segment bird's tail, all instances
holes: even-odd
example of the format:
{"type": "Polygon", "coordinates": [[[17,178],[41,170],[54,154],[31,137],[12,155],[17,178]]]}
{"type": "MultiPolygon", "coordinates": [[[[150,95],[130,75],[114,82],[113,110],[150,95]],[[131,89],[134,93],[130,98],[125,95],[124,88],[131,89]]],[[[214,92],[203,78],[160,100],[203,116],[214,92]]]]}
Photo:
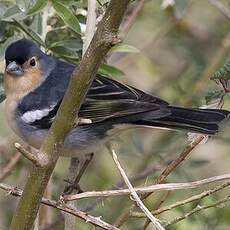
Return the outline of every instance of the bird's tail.
{"type": "Polygon", "coordinates": [[[218,132],[219,127],[218,124],[225,119],[229,117],[230,117],[230,112],[225,110],[209,109],[189,109],[177,107],[174,107],[170,106],[169,108],[171,112],[172,113],[168,116],[154,120],[148,119],[150,120],[145,120],[138,121],[137,125],[145,125],[155,127],[173,129],[180,129],[204,134],[213,135],[218,132]]]}

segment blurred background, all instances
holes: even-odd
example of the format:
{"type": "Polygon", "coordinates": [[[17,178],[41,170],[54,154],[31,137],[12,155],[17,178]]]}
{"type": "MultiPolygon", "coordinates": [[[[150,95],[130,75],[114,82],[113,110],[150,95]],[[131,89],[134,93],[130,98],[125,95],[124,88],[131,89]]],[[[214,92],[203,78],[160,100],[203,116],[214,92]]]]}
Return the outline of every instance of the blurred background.
{"type": "MultiPolygon", "coordinates": [[[[177,0],[173,1],[147,0],[145,1],[133,1],[130,6],[121,29],[121,34],[124,39],[124,45],[114,48],[108,56],[107,62],[100,69],[100,73],[108,75],[118,80],[160,97],[175,105],[191,107],[198,107],[206,105],[208,98],[218,94],[222,88],[209,78],[226,62],[230,52],[230,5],[229,0],[219,1],[229,14],[225,14],[212,3],[216,1],[177,0]],[[128,21],[137,7],[141,8],[132,22],[128,21]]],[[[6,1],[0,0],[0,74],[4,73],[4,51],[10,42],[25,37],[35,40],[47,53],[77,64],[81,58],[82,42],[81,34],[77,29],[73,30],[61,15],[60,5],[70,9],[77,19],[83,33],[84,29],[87,1],[66,1],[56,0],[54,6],[49,3],[44,7],[33,9],[35,1],[19,0],[6,1]]],[[[130,177],[137,177],[132,183],[136,186],[149,185],[158,176],[171,160],[175,159],[188,143],[188,135],[182,132],[147,129],[128,130],[118,135],[116,144],[116,151],[123,166],[130,177]]],[[[207,143],[199,145],[186,161],[174,170],[165,182],[185,182],[228,173],[230,168],[230,128],[228,123],[224,123],[219,134],[209,139],[207,143]]],[[[30,162],[16,155],[13,145],[17,138],[8,127],[5,116],[3,102],[0,106],[0,176],[5,166],[14,156],[17,163],[6,177],[0,179],[5,183],[22,188],[26,180],[30,166],[30,162]]],[[[81,188],[85,191],[109,189],[113,186],[121,187],[118,181],[122,181],[107,148],[103,147],[96,153],[80,182],[81,188]]],[[[211,208],[194,215],[174,225],[170,225],[167,229],[209,229],[228,230],[230,223],[230,209],[228,204],[219,207],[211,208]]],[[[114,223],[121,214],[130,207],[132,203],[128,196],[100,200],[96,203],[97,199],[93,198],[77,201],[77,208],[89,211],[96,216],[101,216],[110,223],[114,223]]],[[[146,200],[146,205],[151,209],[170,204],[213,187],[211,185],[187,191],[163,192],[156,192],[146,200]]],[[[199,205],[207,205],[213,203],[229,194],[230,190],[226,189],[199,201],[172,210],[158,216],[161,220],[168,221],[184,214],[199,205]]],[[[64,181],[67,177],[69,162],[69,158],[61,158],[56,167],[50,185],[52,199],[58,199],[65,186],[64,181]]],[[[0,190],[0,230],[7,230],[19,198],[12,197],[0,190]]],[[[49,214],[40,229],[64,229],[63,217],[58,210],[50,209],[49,214]]],[[[122,225],[121,229],[143,229],[145,218],[130,218],[122,225]]],[[[77,229],[93,229],[90,225],[79,220],[77,229]]],[[[224,108],[230,110],[230,98],[228,94],[224,98],[224,108]]],[[[101,1],[98,10],[99,15],[106,6],[106,1],[101,1]]],[[[4,97],[3,88],[0,96],[4,97]]],[[[153,229],[150,225],[147,229],[153,229]]]]}

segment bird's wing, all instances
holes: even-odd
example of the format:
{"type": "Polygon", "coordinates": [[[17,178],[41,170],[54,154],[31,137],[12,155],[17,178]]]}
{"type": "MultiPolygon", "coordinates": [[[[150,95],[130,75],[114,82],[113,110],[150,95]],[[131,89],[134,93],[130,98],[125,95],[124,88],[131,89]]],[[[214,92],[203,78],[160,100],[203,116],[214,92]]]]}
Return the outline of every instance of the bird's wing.
{"type": "MultiPolygon", "coordinates": [[[[79,117],[86,119],[90,119],[91,123],[100,122],[109,119],[117,118],[142,113],[149,111],[156,111],[156,118],[162,117],[168,115],[165,111],[168,104],[164,101],[156,97],[147,94],[139,90],[121,83],[112,79],[98,75],[93,82],[79,111],[79,117]]],[[[39,128],[46,129],[51,126],[64,95],[67,88],[70,76],[74,68],[74,66],[64,62],[58,62],[58,64],[46,80],[36,89],[23,98],[18,107],[19,116],[28,124],[39,128]]]]}
{"type": "Polygon", "coordinates": [[[167,103],[160,99],[156,97],[154,97],[134,88],[121,83],[110,78],[105,77],[101,76],[97,76],[88,92],[80,110],[79,116],[85,118],[90,119],[94,122],[99,122],[108,119],[126,116],[155,110],[159,110],[167,104],[167,103]]]}

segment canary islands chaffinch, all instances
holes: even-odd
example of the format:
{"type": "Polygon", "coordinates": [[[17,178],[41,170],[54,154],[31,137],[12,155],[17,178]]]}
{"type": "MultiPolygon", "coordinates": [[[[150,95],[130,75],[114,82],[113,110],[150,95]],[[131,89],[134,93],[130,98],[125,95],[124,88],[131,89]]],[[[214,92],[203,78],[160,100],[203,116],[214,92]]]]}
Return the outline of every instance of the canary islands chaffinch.
{"type": "MultiPolygon", "coordinates": [[[[64,145],[67,153],[75,154],[82,153],[87,153],[95,151],[99,145],[107,140],[115,133],[120,130],[129,127],[135,127],[144,126],[158,128],[179,129],[211,135],[215,134],[218,130],[218,124],[223,120],[229,116],[229,112],[224,110],[206,109],[193,109],[170,106],[166,101],[135,88],[121,83],[108,77],[97,75],[90,88],[81,107],[79,114],[80,122],[77,126],[70,131],[65,140],[64,145]]],[[[70,76],[76,66],[47,55],[33,42],[29,40],[23,39],[10,44],[5,53],[6,66],[4,79],[5,91],[7,96],[6,105],[6,114],[10,126],[16,134],[29,144],[38,149],[46,137],[49,129],[51,126],[69,83],[70,76]]]]}

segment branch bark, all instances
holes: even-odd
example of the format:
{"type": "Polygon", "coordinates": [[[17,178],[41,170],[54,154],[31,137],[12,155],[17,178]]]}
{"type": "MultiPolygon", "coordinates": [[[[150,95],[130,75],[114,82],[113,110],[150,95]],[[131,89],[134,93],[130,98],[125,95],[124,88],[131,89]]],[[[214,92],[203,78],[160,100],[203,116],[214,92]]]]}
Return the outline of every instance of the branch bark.
{"type": "Polygon", "coordinates": [[[167,227],[171,225],[175,224],[189,217],[194,214],[206,209],[213,208],[223,208],[225,203],[230,202],[230,196],[228,196],[212,204],[204,206],[199,206],[199,205],[195,208],[191,210],[192,211],[186,213],[183,215],[165,223],[164,226],[167,227]]]}
{"type": "MultiPolygon", "coordinates": [[[[177,201],[177,202],[167,206],[160,208],[157,209],[151,212],[153,213],[151,214],[158,215],[164,212],[169,211],[177,207],[179,207],[192,202],[195,201],[200,200],[217,192],[224,189],[225,188],[229,186],[230,186],[230,182],[228,182],[214,188],[203,192],[199,194],[195,195],[183,200],[177,201]]],[[[143,213],[139,212],[133,212],[130,214],[132,217],[145,218],[145,216],[143,213]]]]}
{"type": "MultiPolygon", "coordinates": [[[[196,181],[191,182],[177,183],[156,184],[148,186],[140,187],[135,187],[134,190],[136,193],[141,194],[151,193],[157,191],[168,191],[181,190],[192,189],[205,185],[215,182],[221,181],[224,180],[229,180],[230,178],[230,174],[223,174],[223,175],[211,177],[196,181]]],[[[127,189],[117,189],[119,190],[92,191],[84,192],[79,194],[71,195],[67,195],[63,196],[64,201],[69,201],[86,198],[99,197],[109,197],[114,196],[129,195],[131,190],[127,189]]]]}
{"type": "MultiPolygon", "coordinates": [[[[75,216],[80,218],[84,220],[85,222],[90,223],[97,226],[101,227],[102,229],[113,230],[119,230],[119,229],[103,221],[100,217],[96,217],[88,214],[77,209],[69,205],[67,205],[58,201],[53,200],[45,198],[41,198],[41,203],[46,205],[57,209],[75,216]]],[[[7,185],[7,184],[0,183],[0,189],[5,190],[10,195],[12,195],[18,197],[22,196],[23,191],[21,189],[7,185]]],[[[17,229],[21,230],[20,228],[17,229]]]]}
{"type": "Polygon", "coordinates": [[[113,159],[123,179],[127,186],[129,191],[130,191],[130,199],[134,201],[135,201],[136,205],[141,209],[148,219],[152,222],[156,229],[160,230],[164,230],[163,226],[161,225],[160,220],[159,220],[151,214],[151,213],[146,207],[136,192],[129,180],[125,172],[121,166],[119,161],[118,160],[117,156],[114,150],[112,149],[110,149],[112,154],[113,159]]]}
{"type": "Polygon", "coordinates": [[[18,229],[22,230],[31,229],[35,220],[42,197],[48,182],[58,159],[66,136],[73,127],[74,123],[84,97],[103,59],[112,46],[118,42],[118,30],[127,7],[130,0],[111,0],[103,18],[99,24],[96,32],[89,46],[78,67],[74,71],[71,78],[70,83],[56,117],[55,121],[49,131],[49,134],[46,140],[41,147],[40,152],[45,155],[48,159],[46,164],[40,167],[34,166],[31,170],[30,175],[25,186],[24,191],[21,198],[12,221],[10,229],[14,230],[18,229]]]}
{"type": "Polygon", "coordinates": [[[4,169],[0,169],[0,182],[4,180],[13,170],[20,159],[21,155],[21,154],[17,152],[14,156],[10,158],[9,162],[2,168],[4,169]]]}
{"type": "MultiPolygon", "coordinates": [[[[173,170],[181,164],[192,151],[195,147],[199,145],[205,138],[205,136],[203,135],[198,135],[195,140],[194,140],[187,145],[177,158],[170,163],[164,170],[153,182],[153,184],[159,184],[163,182],[173,171],[173,170]]],[[[119,227],[129,218],[130,214],[130,212],[134,211],[134,210],[136,206],[134,205],[131,206],[131,207],[119,216],[115,224],[115,225],[119,227]]],[[[140,198],[143,200],[147,198],[148,196],[152,194],[152,192],[145,194],[140,198]]]]}

